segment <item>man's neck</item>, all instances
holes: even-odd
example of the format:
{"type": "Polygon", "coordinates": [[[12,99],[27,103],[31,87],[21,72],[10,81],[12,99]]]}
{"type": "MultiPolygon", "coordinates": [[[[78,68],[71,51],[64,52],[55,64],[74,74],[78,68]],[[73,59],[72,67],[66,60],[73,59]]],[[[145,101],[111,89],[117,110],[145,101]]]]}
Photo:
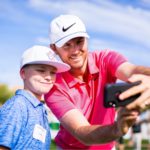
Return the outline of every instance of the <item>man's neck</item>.
{"type": "Polygon", "coordinates": [[[87,76],[88,72],[88,69],[83,69],[85,70],[81,69],[72,69],[74,70],[70,70],[70,73],[76,78],[82,81],[86,82],[87,80],[88,74],[87,76]]]}

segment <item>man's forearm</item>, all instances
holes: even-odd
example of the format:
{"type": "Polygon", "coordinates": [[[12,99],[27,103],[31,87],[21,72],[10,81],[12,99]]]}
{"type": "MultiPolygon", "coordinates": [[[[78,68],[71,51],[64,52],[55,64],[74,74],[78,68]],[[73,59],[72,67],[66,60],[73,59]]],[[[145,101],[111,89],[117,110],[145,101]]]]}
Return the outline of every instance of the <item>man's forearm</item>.
{"type": "Polygon", "coordinates": [[[133,72],[133,74],[139,74],[150,75],[150,67],[140,66],[136,66],[133,72]]]}
{"type": "Polygon", "coordinates": [[[92,125],[80,126],[74,130],[73,135],[77,138],[83,143],[86,145],[97,144],[103,144],[117,140],[120,137],[126,134],[131,126],[135,123],[139,114],[139,112],[135,110],[129,110],[124,107],[123,107],[118,110],[117,121],[110,125],[106,125],[102,126],[98,125],[92,125]]]}
{"type": "Polygon", "coordinates": [[[114,124],[105,126],[101,126],[97,125],[80,127],[76,132],[77,133],[75,133],[80,141],[86,145],[95,144],[102,144],[114,141],[115,140],[122,136],[121,132],[120,134],[118,128],[117,129],[117,125],[115,122],[114,124]]]}

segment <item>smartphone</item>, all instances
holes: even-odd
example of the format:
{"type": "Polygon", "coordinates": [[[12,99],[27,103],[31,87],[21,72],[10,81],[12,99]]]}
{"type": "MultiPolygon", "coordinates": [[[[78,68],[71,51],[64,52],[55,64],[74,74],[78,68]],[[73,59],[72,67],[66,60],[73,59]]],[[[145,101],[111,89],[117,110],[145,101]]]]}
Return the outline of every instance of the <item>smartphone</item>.
{"type": "Polygon", "coordinates": [[[122,100],[119,99],[119,95],[123,92],[132,87],[140,84],[142,82],[140,81],[136,81],[138,82],[130,83],[123,82],[119,83],[107,84],[104,89],[104,107],[108,108],[110,107],[114,107],[125,106],[133,101],[140,96],[140,93],[130,97],[126,99],[122,100]]]}

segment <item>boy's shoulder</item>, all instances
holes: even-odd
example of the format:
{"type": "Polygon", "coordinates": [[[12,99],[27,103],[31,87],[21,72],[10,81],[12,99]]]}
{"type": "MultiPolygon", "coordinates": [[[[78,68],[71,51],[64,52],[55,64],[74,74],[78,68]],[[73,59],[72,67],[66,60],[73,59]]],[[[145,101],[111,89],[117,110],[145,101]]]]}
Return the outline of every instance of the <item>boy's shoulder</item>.
{"type": "Polygon", "coordinates": [[[15,95],[13,96],[4,103],[0,108],[0,113],[5,112],[3,111],[7,112],[10,111],[8,112],[13,111],[17,111],[25,109],[26,106],[25,101],[25,97],[24,97],[21,95],[15,95]]]}

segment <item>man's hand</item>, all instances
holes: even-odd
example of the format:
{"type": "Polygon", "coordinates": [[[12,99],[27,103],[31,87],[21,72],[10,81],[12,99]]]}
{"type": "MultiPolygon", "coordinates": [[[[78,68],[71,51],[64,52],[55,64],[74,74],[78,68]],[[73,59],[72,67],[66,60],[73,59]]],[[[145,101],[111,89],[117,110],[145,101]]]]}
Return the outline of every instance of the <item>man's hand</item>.
{"type": "Polygon", "coordinates": [[[117,122],[116,121],[117,125],[118,133],[120,135],[125,135],[128,131],[131,126],[133,126],[133,123],[134,125],[138,117],[139,113],[138,111],[130,110],[129,110],[124,107],[120,107],[118,111],[117,122]]]}
{"type": "Polygon", "coordinates": [[[137,93],[141,93],[141,94],[135,101],[131,103],[126,106],[127,109],[130,110],[137,109],[135,110],[142,111],[147,110],[150,106],[150,76],[138,74],[134,74],[136,75],[132,75],[128,80],[130,82],[135,82],[140,80],[142,82],[138,85],[133,87],[119,95],[119,98],[122,99],[122,100],[134,95],[139,94],[137,93]]]}

